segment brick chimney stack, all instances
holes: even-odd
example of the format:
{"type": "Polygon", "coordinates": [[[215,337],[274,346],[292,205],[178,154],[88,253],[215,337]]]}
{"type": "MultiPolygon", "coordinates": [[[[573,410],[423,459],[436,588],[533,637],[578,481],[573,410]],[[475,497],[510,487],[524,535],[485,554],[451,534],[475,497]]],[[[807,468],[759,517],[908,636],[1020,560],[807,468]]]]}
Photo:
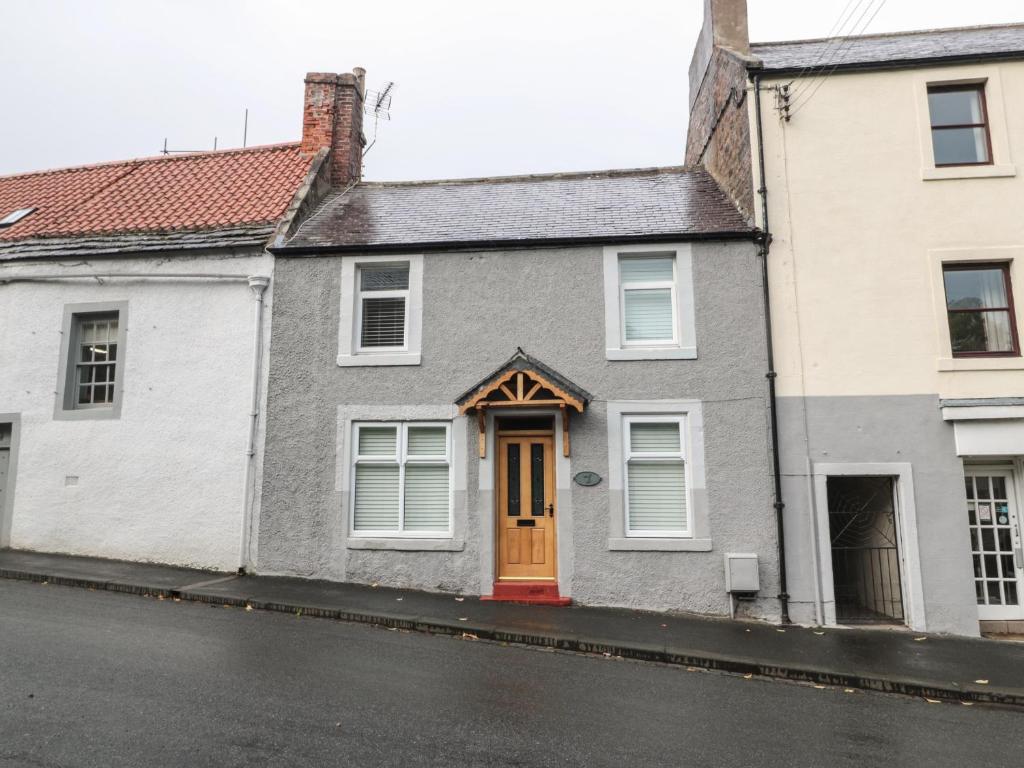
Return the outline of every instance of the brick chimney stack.
{"type": "Polygon", "coordinates": [[[694,51],[689,70],[690,100],[691,106],[695,100],[714,50],[718,48],[724,48],[744,56],[750,56],[750,48],[747,18],[747,0],[704,0],[704,21],[694,51]]]}
{"type": "Polygon", "coordinates": [[[301,151],[314,154],[323,148],[329,148],[330,182],[332,186],[345,186],[360,180],[362,154],[365,141],[362,131],[365,84],[365,69],[355,68],[352,73],[307,73],[305,83],[301,151]]]}

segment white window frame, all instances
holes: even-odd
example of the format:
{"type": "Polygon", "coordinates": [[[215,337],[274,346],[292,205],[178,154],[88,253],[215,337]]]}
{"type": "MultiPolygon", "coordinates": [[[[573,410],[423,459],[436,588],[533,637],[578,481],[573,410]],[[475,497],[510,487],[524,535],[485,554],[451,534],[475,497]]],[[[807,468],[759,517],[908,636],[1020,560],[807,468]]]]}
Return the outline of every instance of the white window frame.
{"type": "Polygon", "coordinates": [[[417,538],[428,539],[451,538],[453,526],[453,500],[452,422],[446,421],[353,421],[351,430],[350,495],[349,536],[353,538],[400,538],[404,539],[417,538]],[[448,520],[446,529],[433,531],[405,531],[404,526],[405,502],[405,477],[407,464],[432,465],[447,465],[449,470],[448,477],[448,520]],[[398,526],[396,530],[355,530],[356,477],[356,466],[361,465],[392,466],[397,464],[399,468],[398,509],[398,526]],[[445,431],[445,454],[427,457],[420,456],[408,457],[408,432],[410,427],[443,427],[445,431]],[[359,433],[362,428],[396,427],[396,454],[392,457],[375,455],[363,456],[359,454],[359,433]]]}
{"type": "Polygon", "coordinates": [[[662,415],[628,415],[623,418],[623,483],[624,533],[627,538],[692,538],[692,527],[693,511],[691,463],[688,459],[688,420],[686,414],[664,414],[662,415]],[[630,528],[629,493],[629,465],[631,460],[639,460],[644,462],[683,463],[686,505],[686,528],[668,531],[636,530],[630,528]],[[637,423],[678,424],[681,448],[676,452],[632,452],[631,435],[632,425],[637,423]]]}
{"type": "MultiPolygon", "coordinates": [[[[408,351],[409,336],[410,292],[408,288],[402,289],[363,291],[362,286],[362,271],[366,264],[356,264],[355,287],[355,342],[357,354],[403,352],[408,351]],[[403,345],[362,347],[363,306],[365,298],[379,299],[400,298],[404,300],[403,327],[403,345]]],[[[409,262],[400,260],[389,264],[382,264],[377,266],[409,267],[409,262]]]]}
{"type": "Polygon", "coordinates": [[[423,268],[423,255],[380,255],[376,256],[343,256],[341,271],[338,352],[337,365],[342,366],[386,366],[419,365],[421,361],[423,268]],[[406,343],[401,347],[361,347],[362,299],[370,295],[374,298],[406,298],[404,339],[406,343]],[[409,266],[409,287],[403,290],[362,292],[360,288],[360,267],[367,265],[381,266],[390,264],[409,266]]]}
{"type": "Polygon", "coordinates": [[[674,244],[648,243],[605,247],[603,255],[606,343],[606,360],[621,360],[697,359],[694,295],[691,245],[686,243],[674,244]],[[625,341],[625,292],[629,290],[662,289],[671,288],[673,319],[673,335],[671,340],[643,341],[625,341]],[[620,262],[625,259],[644,256],[673,258],[673,281],[651,281],[623,284],[621,277],[620,262]]]}
{"type": "Polygon", "coordinates": [[[677,260],[674,253],[659,254],[650,257],[671,260],[672,270],[672,276],[669,280],[651,281],[625,282],[622,277],[622,263],[630,259],[645,258],[639,255],[619,255],[618,261],[619,275],[620,329],[622,344],[623,348],[630,347],[652,348],[661,347],[677,347],[679,334],[677,291],[678,278],[677,273],[677,260]],[[625,303],[627,291],[663,290],[667,288],[670,292],[670,297],[672,317],[672,337],[667,339],[628,341],[626,337],[626,318],[625,303]]]}

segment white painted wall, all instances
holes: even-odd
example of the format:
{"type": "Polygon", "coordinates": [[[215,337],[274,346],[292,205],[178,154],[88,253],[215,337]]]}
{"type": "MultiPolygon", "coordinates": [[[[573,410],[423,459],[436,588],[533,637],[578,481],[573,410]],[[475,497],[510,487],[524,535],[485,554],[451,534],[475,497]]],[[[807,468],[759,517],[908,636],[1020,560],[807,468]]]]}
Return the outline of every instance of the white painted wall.
{"type": "MultiPolygon", "coordinates": [[[[789,124],[779,119],[771,90],[764,91],[762,101],[770,223],[774,238],[769,259],[779,396],[893,395],[934,394],[950,398],[1014,396],[1024,392],[1024,358],[951,359],[941,274],[941,261],[1010,260],[1019,334],[1024,335],[1024,61],[831,75],[810,100],[798,106],[789,124]],[[995,163],[981,168],[934,169],[926,92],[929,83],[985,80],[995,163]]],[[[787,77],[763,82],[764,89],[790,81],[787,77]]]]}
{"type": "MultiPolygon", "coordinates": [[[[243,505],[254,342],[254,298],[247,282],[142,278],[0,284],[0,412],[21,414],[21,432],[9,546],[17,548],[233,570],[241,564],[243,505]],[[66,303],[128,301],[127,341],[120,357],[125,370],[121,418],[100,420],[54,420],[54,405],[61,351],[61,323],[66,303]]],[[[0,278],[20,273],[51,274],[118,272],[272,275],[272,256],[254,251],[240,255],[200,255],[189,257],[75,261],[71,264],[0,265],[0,278]]],[[[264,317],[264,374],[268,354],[271,289],[266,290],[264,317]]],[[[256,446],[262,446],[262,423],[256,446]]]]}

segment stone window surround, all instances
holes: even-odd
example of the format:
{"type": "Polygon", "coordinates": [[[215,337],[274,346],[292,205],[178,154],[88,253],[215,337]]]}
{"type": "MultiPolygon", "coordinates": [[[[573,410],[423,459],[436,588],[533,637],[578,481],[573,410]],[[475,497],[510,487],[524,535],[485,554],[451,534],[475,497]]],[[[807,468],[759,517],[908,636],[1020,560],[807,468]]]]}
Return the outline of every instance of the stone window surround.
{"type": "Polygon", "coordinates": [[[423,254],[400,255],[370,255],[342,256],[340,287],[340,302],[337,364],[342,367],[419,365],[421,361],[423,284],[423,254]],[[405,349],[392,352],[357,352],[356,336],[360,329],[356,328],[356,289],[357,267],[362,264],[385,264],[390,263],[409,263],[409,295],[407,307],[407,324],[408,332],[405,349]]]}
{"type": "Polygon", "coordinates": [[[21,429],[21,413],[0,413],[0,423],[9,423],[11,427],[10,442],[8,446],[10,452],[6,487],[2,504],[0,504],[0,547],[10,547],[10,539],[13,516],[14,504],[15,483],[17,478],[17,468],[21,429]]]}
{"type": "MultiPolygon", "coordinates": [[[[947,315],[943,265],[949,263],[1009,263],[1011,289],[1015,298],[1024,295],[1024,246],[996,246],[964,249],[932,249],[927,252],[931,283],[938,355],[936,366],[938,372],[1016,370],[1024,370],[1024,357],[1016,355],[985,357],[953,357],[947,315]]],[[[1015,319],[1018,338],[1024,339],[1024,319],[1021,315],[1021,308],[1018,303],[1015,319]]]]}
{"type": "Polygon", "coordinates": [[[607,402],[609,528],[608,549],[612,551],[712,551],[712,543],[706,489],[702,403],[698,400],[647,400],[643,401],[611,401],[607,402]],[[683,436],[686,442],[685,454],[689,472],[688,494],[690,499],[691,532],[689,537],[668,537],[648,538],[630,537],[626,536],[624,462],[625,416],[641,416],[661,415],[678,417],[685,416],[686,432],[683,436]]]}
{"type": "Polygon", "coordinates": [[[917,112],[918,130],[921,154],[921,176],[924,181],[1016,176],[1016,169],[1011,158],[999,65],[973,65],[927,70],[913,77],[914,96],[917,112]],[[928,93],[928,87],[952,85],[973,85],[984,85],[992,160],[991,164],[935,167],[928,93]]]}
{"type": "Polygon", "coordinates": [[[128,322],[128,301],[106,301],[69,304],[65,305],[61,331],[62,335],[54,413],[54,420],[107,420],[120,418],[123,400],[125,371],[125,356],[128,322]],[[68,407],[68,392],[73,397],[75,365],[71,357],[74,351],[70,348],[75,335],[75,321],[78,315],[114,312],[118,313],[118,357],[115,368],[114,401],[109,407],[80,408],[68,407]]]}
{"type": "Polygon", "coordinates": [[[341,516],[338,533],[347,549],[440,552],[463,551],[468,517],[467,500],[467,418],[459,418],[457,406],[451,405],[400,405],[344,404],[337,407],[335,491],[341,494],[341,516]],[[351,441],[353,422],[374,422],[449,422],[451,444],[451,490],[453,499],[451,536],[443,537],[400,537],[372,538],[351,535],[351,441]]]}
{"type": "Polygon", "coordinates": [[[694,289],[692,271],[692,246],[687,243],[644,243],[630,245],[606,246],[603,250],[604,297],[605,307],[606,360],[620,360],[697,359],[695,320],[694,289]],[[623,346],[620,295],[619,255],[640,253],[663,254],[674,254],[676,275],[676,317],[678,346],[623,346]]]}

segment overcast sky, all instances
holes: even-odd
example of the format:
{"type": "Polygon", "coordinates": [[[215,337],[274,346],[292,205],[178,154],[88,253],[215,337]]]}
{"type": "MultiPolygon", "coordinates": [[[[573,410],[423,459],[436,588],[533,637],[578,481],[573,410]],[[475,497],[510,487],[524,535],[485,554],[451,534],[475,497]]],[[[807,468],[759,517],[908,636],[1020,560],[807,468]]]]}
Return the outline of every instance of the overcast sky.
{"type": "MultiPolygon", "coordinates": [[[[170,149],[208,149],[241,146],[244,110],[249,109],[248,145],[297,140],[300,134],[303,79],[305,71],[347,71],[363,65],[370,89],[395,81],[391,120],[380,124],[377,143],[366,158],[365,178],[379,180],[436,178],[679,164],[683,158],[687,97],[686,72],[702,15],[702,0],[520,0],[504,3],[473,1],[236,0],[31,0],[4,4],[0,33],[0,174],[154,155],[167,137],[170,149]]],[[[868,32],[1024,21],[1022,0],[887,0],[868,32]]],[[[751,37],[756,41],[825,36],[849,0],[749,0],[751,37]]]]}

